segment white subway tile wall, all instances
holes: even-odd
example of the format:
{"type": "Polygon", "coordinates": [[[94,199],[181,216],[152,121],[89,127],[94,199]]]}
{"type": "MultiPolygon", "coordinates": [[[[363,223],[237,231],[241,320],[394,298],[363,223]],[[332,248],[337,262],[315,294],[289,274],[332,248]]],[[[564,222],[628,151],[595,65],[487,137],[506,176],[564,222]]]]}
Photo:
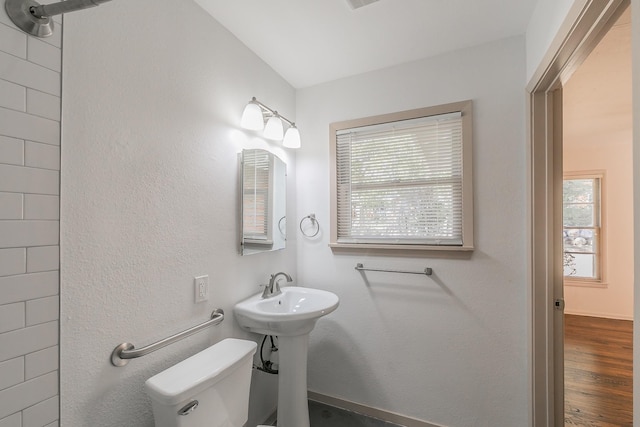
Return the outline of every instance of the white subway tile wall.
{"type": "Polygon", "coordinates": [[[0,29],[0,50],[21,58],[26,58],[27,53],[26,49],[27,43],[27,38],[26,34],[15,30],[7,26],[2,26],[0,29]]]}
{"type": "Polygon", "coordinates": [[[37,64],[28,61],[8,53],[0,52],[0,67],[3,71],[4,80],[23,86],[32,88],[50,94],[59,96],[61,91],[60,84],[60,73],[37,64]]]}
{"type": "MultiPolygon", "coordinates": [[[[26,273],[26,248],[10,248],[8,249],[0,249],[0,276],[8,276],[26,273]]],[[[0,197],[0,207],[3,202],[2,197],[0,197]]]]}
{"type": "Polygon", "coordinates": [[[53,196],[33,194],[24,194],[24,219],[28,219],[55,220],[59,220],[59,198],[57,195],[53,196]]]}
{"type": "Polygon", "coordinates": [[[25,377],[24,358],[20,357],[3,362],[0,363],[0,389],[5,389],[25,381],[25,377]]]}
{"type": "Polygon", "coordinates": [[[31,37],[27,41],[27,59],[30,61],[55,71],[60,72],[61,66],[61,57],[59,49],[39,39],[31,37]]]}
{"type": "MultiPolygon", "coordinates": [[[[43,246],[39,247],[35,247],[27,248],[27,272],[40,272],[58,270],[59,264],[59,246],[43,246]]],[[[51,219],[57,219],[56,217],[51,219]]]]}
{"type": "MultiPolygon", "coordinates": [[[[0,164],[0,182],[2,191],[42,194],[50,194],[54,195],[59,193],[59,171],[55,171],[9,165],[0,164]]],[[[0,122],[0,131],[4,128],[0,122]]],[[[0,107],[0,114],[3,112],[0,107]]]]}
{"type": "Polygon", "coordinates": [[[56,345],[43,350],[26,355],[25,358],[24,370],[25,380],[32,379],[57,370],[59,365],[59,347],[56,345]]]}
{"type": "Polygon", "coordinates": [[[59,120],[61,112],[60,98],[56,96],[51,95],[35,90],[27,89],[26,94],[27,106],[26,111],[31,114],[41,116],[53,120],[59,120]]]}
{"type": "Polygon", "coordinates": [[[13,415],[0,420],[0,427],[20,427],[22,426],[22,422],[21,413],[17,413],[13,415]]]}
{"type": "Polygon", "coordinates": [[[26,111],[26,87],[0,80],[0,91],[3,95],[0,99],[0,107],[15,109],[21,111],[26,111]]]}
{"type": "MultiPolygon", "coordinates": [[[[16,165],[24,165],[24,141],[18,139],[0,136],[0,159],[2,159],[4,163],[16,165]]],[[[0,91],[4,96],[4,91],[0,87],[0,91]]]]}
{"type": "Polygon", "coordinates": [[[59,410],[59,400],[58,395],[49,399],[39,403],[27,409],[23,413],[23,427],[39,427],[47,425],[52,422],[58,420],[59,410]]]}
{"type": "Polygon", "coordinates": [[[28,36],[13,25],[4,10],[0,7],[0,427],[59,427],[59,214],[61,79],[61,23],[57,21],[54,36],[44,40],[28,36]]]}
{"type": "Polygon", "coordinates": [[[0,277],[0,305],[5,304],[39,298],[47,296],[59,295],[59,274],[57,270],[51,272],[47,272],[0,277]]]}
{"type": "MultiPolygon", "coordinates": [[[[6,193],[0,192],[0,220],[21,219],[23,218],[23,194],[17,193],[6,193]]],[[[2,262],[0,259],[0,263],[2,262]]]]}
{"type": "Polygon", "coordinates": [[[26,320],[27,326],[30,326],[52,321],[57,321],[59,318],[59,296],[52,296],[28,301],[26,303],[26,320]]]}
{"type": "MultiPolygon", "coordinates": [[[[12,414],[16,408],[25,405],[25,409],[57,395],[58,389],[58,372],[53,372],[24,382],[4,390],[0,391],[0,417],[4,417],[12,414]]],[[[23,410],[23,422],[25,417],[23,410]]]]}
{"type": "Polygon", "coordinates": [[[36,168],[50,169],[56,171],[60,171],[60,147],[52,145],[45,144],[27,141],[25,141],[25,151],[24,156],[25,162],[25,166],[36,168]]]}
{"type": "Polygon", "coordinates": [[[0,333],[8,332],[25,327],[25,303],[21,302],[19,303],[7,304],[0,306],[0,333]]]}

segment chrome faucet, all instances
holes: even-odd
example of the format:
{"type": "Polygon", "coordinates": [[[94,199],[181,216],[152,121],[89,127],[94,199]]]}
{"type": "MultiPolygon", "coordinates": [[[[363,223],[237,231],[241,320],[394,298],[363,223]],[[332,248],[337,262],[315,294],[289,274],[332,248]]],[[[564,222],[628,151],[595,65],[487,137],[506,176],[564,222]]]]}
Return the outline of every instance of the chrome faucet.
{"type": "Polygon", "coordinates": [[[281,294],[280,286],[279,285],[277,279],[279,275],[285,276],[287,282],[293,282],[291,276],[283,272],[279,272],[271,275],[270,280],[268,285],[266,285],[262,295],[262,299],[275,296],[281,294]]]}

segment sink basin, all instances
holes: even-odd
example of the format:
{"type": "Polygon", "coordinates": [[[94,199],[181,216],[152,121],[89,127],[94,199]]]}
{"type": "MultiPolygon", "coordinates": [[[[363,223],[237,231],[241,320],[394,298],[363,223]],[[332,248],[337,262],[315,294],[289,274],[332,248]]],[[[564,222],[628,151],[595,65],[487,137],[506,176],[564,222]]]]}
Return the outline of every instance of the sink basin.
{"type": "Polygon", "coordinates": [[[266,335],[289,336],[308,334],[314,327],[317,319],[332,312],[338,307],[339,301],[337,295],[327,291],[316,289],[293,286],[282,287],[282,294],[263,299],[259,293],[235,305],[234,312],[240,326],[249,331],[266,335]]]}

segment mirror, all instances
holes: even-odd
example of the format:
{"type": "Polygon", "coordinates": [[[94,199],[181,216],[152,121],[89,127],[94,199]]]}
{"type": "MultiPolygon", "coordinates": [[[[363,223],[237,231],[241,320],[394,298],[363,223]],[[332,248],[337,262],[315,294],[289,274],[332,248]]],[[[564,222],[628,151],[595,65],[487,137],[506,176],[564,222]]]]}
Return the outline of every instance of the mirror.
{"type": "Polygon", "coordinates": [[[266,150],[258,149],[244,149],[240,155],[241,201],[241,240],[240,251],[242,255],[247,255],[282,249],[286,246],[286,164],[279,158],[266,150]]]}

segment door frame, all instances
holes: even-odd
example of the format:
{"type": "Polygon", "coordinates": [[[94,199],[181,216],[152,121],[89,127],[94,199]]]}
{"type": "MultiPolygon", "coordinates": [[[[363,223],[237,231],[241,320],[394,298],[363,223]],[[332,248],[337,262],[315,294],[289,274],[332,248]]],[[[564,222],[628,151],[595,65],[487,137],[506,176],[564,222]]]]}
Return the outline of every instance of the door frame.
{"type": "Polygon", "coordinates": [[[530,308],[530,333],[531,357],[530,361],[531,395],[531,427],[559,427],[564,425],[564,348],[562,240],[562,87],[591,52],[617,19],[630,4],[630,0],[588,0],[574,6],[568,16],[573,17],[563,24],[549,52],[527,86],[528,162],[528,229],[530,246],[528,269],[530,308]]]}

